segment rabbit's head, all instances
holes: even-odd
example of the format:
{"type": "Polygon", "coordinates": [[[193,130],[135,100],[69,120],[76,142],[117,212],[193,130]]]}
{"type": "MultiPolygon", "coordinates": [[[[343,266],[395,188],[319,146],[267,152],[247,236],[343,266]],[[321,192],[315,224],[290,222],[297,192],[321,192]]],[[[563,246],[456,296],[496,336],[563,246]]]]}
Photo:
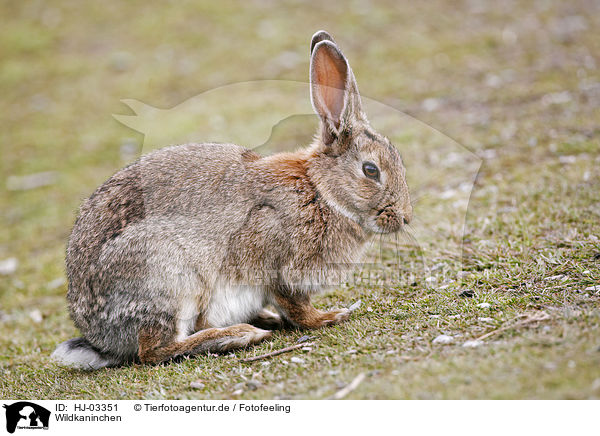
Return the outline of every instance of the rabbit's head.
{"type": "Polygon", "coordinates": [[[309,170],[309,174],[323,198],[334,209],[357,222],[368,233],[390,233],[400,231],[412,219],[412,208],[402,160],[397,150],[386,137],[375,131],[370,125],[361,108],[361,102],[356,82],[348,62],[329,34],[321,30],[312,37],[311,48],[310,83],[312,104],[320,119],[320,128],[313,146],[314,155],[309,170]]]}

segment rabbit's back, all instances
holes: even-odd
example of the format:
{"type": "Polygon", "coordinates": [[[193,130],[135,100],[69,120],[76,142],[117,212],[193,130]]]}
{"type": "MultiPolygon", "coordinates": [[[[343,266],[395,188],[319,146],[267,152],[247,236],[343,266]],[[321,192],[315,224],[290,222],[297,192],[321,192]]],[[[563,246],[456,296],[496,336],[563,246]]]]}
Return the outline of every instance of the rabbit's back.
{"type": "Polygon", "coordinates": [[[226,144],[187,144],[162,149],[147,155],[119,171],[97,189],[82,205],[71,235],[67,251],[67,270],[75,276],[89,270],[90,264],[96,263],[106,243],[128,234],[162,231],[163,237],[172,237],[183,248],[198,249],[198,239],[204,240],[206,244],[218,246],[243,222],[252,204],[252,190],[246,175],[247,164],[259,156],[239,146],[226,144]]]}

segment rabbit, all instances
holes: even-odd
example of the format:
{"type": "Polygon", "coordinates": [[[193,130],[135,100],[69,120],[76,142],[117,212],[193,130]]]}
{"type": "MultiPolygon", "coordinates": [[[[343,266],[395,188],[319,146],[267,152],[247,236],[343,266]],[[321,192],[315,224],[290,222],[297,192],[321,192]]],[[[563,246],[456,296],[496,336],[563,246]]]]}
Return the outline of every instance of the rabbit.
{"type": "Polygon", "coordinates": [[[320,123],[312,145],[295,152],[261,156],[238,145],[208,143],[171,146],[149,153],[113,175],[83,203],[68,242],[66,261],[69,313],[82,336],[59,344],[51,357],[63,365],[90,370],[130,363],[158,364],[179,356],[191,356],[205,352],[223,352],[255,344],[270,337],[273,330],[290,326],[303,329],[318,329],[348,320],[351,311],[345,308],[327,311],[315,309],[310,298],[330,285],[332,277],[360,258],[363,248],[375,234],[400,232],[412,220],[412,209],[403,162],[397,150],[386,137],[372,129],[362,109],[357,86],[351,67],[331,36],[323,30],[314,34],[310,46],[310,98],[320,123]]]}

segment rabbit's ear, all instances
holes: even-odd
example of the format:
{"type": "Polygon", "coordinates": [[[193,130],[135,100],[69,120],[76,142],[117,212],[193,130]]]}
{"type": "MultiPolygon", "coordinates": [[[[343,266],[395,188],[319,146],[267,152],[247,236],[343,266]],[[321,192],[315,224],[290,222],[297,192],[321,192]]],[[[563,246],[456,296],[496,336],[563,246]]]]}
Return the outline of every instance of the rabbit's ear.
{"type": "Polygon", "coordinates": [[[324,40],[326,40],[330,41],[335,44],[335,42],[332,36],[327,32],[323,30],[318,30],[312,37],[310,47],[310,54],[312,55],[314,49],[316,44],[324,40]]]}
{"type": "MultiPolygon", "coordinates": [[[[324,141],[327,145],[345,129],[353,118],[360,117],[361,109],[360,99],[355,79],[348,62],[335,43],[328,39],[323,39],[315,44],[311,59],[310,73],[311,93],[312,104],[316,113],[320,116],[326,130],[323,134],[324,141]]],[[[318,32],[312,39],[328,36],[325,32],[318,32]]]]}

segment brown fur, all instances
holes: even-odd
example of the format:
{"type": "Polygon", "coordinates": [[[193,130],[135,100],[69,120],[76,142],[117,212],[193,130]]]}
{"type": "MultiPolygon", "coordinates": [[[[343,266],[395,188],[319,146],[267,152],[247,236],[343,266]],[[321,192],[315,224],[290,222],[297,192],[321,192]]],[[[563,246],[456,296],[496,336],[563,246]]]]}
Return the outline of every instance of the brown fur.
{"type": "Polygon", "coordinates": [[[143,220],[145,216],[145,210],[144,197],[140,172],[137,166],[134,164],[129,167],[124,168],[99,187],[81,206],[80,213],[75,225],[76,228],[79,223],[88,219],[95,219],[96,232],[89,232],[76,240],[71,240],[70,249],[77,250],[86,247],[85,253],[95,259],[99,254],[99,250],[105,242],[120,235],[127,226],[143,220]],[[92,216],[93,210],[102,209],[103,213],[101,220],[92,216]]]}
{"type": "Polygon", "coordinates": [[[262,157],[257,153],[256,152],[249,150],[245,150],[247,151],[242,152],[242,158],[245,163],[248,163],[253,162],[260,159],[262,157]]]}
{"type": "Polygon", "coordinates": [[[309,163],[309,158],[314,157],[314,153],[310,153],[305,150],[302,150],[294,153],[281,153],[265,158],[262,163],[267,171],[271,172],[274,178],[279,181],[293,183],[300,179],[306,182],[307,180],[307,171],[309,163]]]}
{"type": "Polygon", "coordinates": [[[131,224],[143,220],[145,216],[145,209],[143,192],[140,174],[134,165],[130,171],[122,171],[118,173],[97,189],[82,208],[83,209],[98,207],[103,207],[107,212],[101,222],[104,238],[97,241],[99,245],[110,239],[114,238],[121,234],[126,227],[131,224]]]}
{"type": "Polygon", "coordinates": [[[146,328],[141,331],[139,337],[139,347],[138,354],[141,362],[148,364],[157,364],[181,355],[192,355],[204,352],[221,352],[242,346],[245,340],[247,345],[270,337],[270,333],[259,329],[249,324],[239,324],[225,328],[211,328],[199,331],[181,341],[177,341],[172,338],[165,337],[165,331],[161,328],[146,328]],[[258,339],[243,339],[252,335],[258,335],[258,339]]]}
{"type": "Polygon", "coordinates": [[[275,301],[277,306],[281,311],[286,320],[293,325],[301,328],[316,329],[341,322],[347,320],[350,313],[348,309],[340,309],[327,312],[320,311],[312,306],[309,295],[298,293],[294,294],[284,291],[280,291],[275,294],[275,301]]]}
{"type": "Polygon", "coordinates": [[[248,323],[262,329],[271,330],[278,330],[284,328],[286,325],[285,321],[281,317],[281,316],[266,309],[263,309],[248,323]]]}

